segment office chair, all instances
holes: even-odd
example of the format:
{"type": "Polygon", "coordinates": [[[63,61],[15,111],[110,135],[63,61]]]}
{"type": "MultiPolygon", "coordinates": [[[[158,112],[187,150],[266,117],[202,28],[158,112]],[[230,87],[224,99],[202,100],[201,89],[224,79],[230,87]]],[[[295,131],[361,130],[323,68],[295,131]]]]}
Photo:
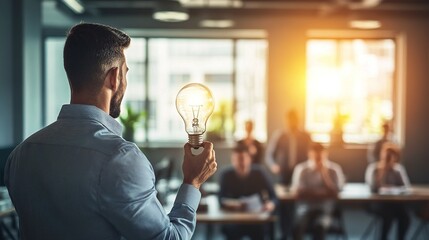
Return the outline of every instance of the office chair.
{"type": "Polygon", "coordinates": [[[429,230],[427,224],[428,226],[429,220],[429,203],[426,203],[420,210],[416,211],[416,216],[420,219],[420,223],[419,225],[412,236],[411,240],[417,240],[421,233],[423,229],[425,230],[425,234],[426,238],[422,238],[426,240],[429,235],[429,230]]]}
{"type": "Polygon", "coordinates": [[[365,229],[364,233],[361,238],[361,240],[372,239],[369,237],[371,232],[374,232],[373,239],[378,239],[380,235],[379,231],[380,220],[378,216],[374,215],[369,223],[365,229]]]}
{"type": "Polygon", "coordinates": [[[361,238],[361,240],[374,239],[379,239],[380,235],[379,229],[380,229],[381,220],[379,216],[379,211],[377,211],[377,207],[373,204],[370,204],[366,206],[365,209],[368,214],[372,216],[372,218],[371,220],[365,229],[363,234],[361,238]],[[374,232],[373,238],[370,237],[371,232],[374,232]]]}
{"type": "Polygon", "coordinates": [[[346,240],[348,239],[345,225],[344,220],[342,208],[340,206],[336,206],[333,213],[333,218],[334,222],[331,225],[327,230],[327,234],[335,234],[337,238],[342,237],[340,238],[346,240]]]}
{"type": "MultiPolygon", "coordinates": [[[[347,240],[348,238],[344,220],[343,216],[343,212],[341,207],[337,205],[334,209],[331,216],[332,217],[332,221],[327,229],[326,228],[325,234],[328,235],[335,235],[336,239],[340,239],[347,240]]],[[[314,226],[313,226],[306,229],[306,233],[309,233],[314,231],[314,226]]]]}

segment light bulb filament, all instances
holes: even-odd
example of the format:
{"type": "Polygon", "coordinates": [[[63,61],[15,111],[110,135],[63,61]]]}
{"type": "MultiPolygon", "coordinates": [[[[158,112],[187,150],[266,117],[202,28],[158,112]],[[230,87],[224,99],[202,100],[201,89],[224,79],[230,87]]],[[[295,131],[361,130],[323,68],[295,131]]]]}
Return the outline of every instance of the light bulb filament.
{"type": "Polygon", "coordinates": [[[195,118],[198,119],[200,110],[200,107],[203,105],[191,105],[192,109],[193,116],[194,120],[195,118]]]}
{"type": "Polygon", "coordinates": [[[199,122],[198,118],[194,118],[192,121],[192,125],[193,129],[194,132],[198,132],[199,128],[199,122]]]}
{"type": "Polygon", "coordinates": [[[199,132],[199,121],[198,116],[199,118],[200,108],[203,106],[201,105],[191,105],[192,109],[193,117],[192,123],[193,131],[196,132],[194,133],[199,132]]]}

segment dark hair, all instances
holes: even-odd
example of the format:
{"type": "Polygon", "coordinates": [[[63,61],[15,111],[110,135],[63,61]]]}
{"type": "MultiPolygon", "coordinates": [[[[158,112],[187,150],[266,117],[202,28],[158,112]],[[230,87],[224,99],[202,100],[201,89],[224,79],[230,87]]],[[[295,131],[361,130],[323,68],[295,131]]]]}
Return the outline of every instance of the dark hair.
{"type": "Polygon", "coordinates": [[[243,143],[237,143],[232,150],[234,154],[235,153],[248,153],[249,151],[247,146],[243,143]]]}
{"type": "Polygon", "coordinates": [[[316,152],[321,152],[326,149],[325,148],[322,144],[317,142],[314,142],[310,144],[309,150],[316,152]]]}
{"type": "Polygon", "coordinates": [[[88,88],[96,90],[100,89],[103,83],[105,72],[110,65],[118,61],[122,64],[126,60],[122,50],[129,46],[131,40],[129,36],[120,30],[104,25],[88,23],[81,23],[71,28],[67,36],[63,53],[64,67],[71,87],[73,91],[79,91],[88,88]]]}

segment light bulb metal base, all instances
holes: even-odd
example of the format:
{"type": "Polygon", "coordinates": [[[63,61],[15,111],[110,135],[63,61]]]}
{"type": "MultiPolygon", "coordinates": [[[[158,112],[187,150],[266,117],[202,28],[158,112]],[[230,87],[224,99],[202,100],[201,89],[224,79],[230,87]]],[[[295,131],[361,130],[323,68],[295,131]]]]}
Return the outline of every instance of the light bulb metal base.
{"type": "Polygon", "coordinates": [[[202,134],[188,134],[188,143],[195,149],[197,149],[202,146],[203,141],[203,137],[202,134]]]}

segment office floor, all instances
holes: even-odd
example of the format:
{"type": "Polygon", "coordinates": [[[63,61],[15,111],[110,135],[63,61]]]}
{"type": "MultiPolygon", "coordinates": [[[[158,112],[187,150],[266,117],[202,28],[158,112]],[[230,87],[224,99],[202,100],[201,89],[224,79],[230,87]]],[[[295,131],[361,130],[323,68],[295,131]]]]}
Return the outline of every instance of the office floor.
{"type": "MultiPolygon", "coordinates": [[[[345,223],[348,236],[348,240],[360,240],[366,228],[371,222],[373,220],[372,216],[363,211],[359,209],[345,209],[344,212],[345,223]]],[[[203,224],[198,224],[196,231],[192,239],[197,240],[201,240],[206,239],[206,226],[203,224]]],[[[411,238],[416,230],[420,224],[420,220],[411,214],[412,215],[411,220],[410,227],[407,234],[407,240],[411,238]]],[[[221,240],[225,239],[220,230],[220,226],[215,226],[212,240],[221,240]]],[[[428,230],[424,229],[415,240],[425,240],[429,239],[429,223],[426,227],[428,230]]],[[[396,231],[396,223],[390,231],[390,239],[396,239],[395,235],[396,231]]],[[[377,240],[374,236],[374,231],[372,231],[370,235],[364,240],[377,240]]],[[[280,235],[279,227],[276,227],[276,239],[280,239],[281,233],[280,235]]],[[[335,239],[341,239],[334,236],[328,236],[326,240],[335,239]]]]}

